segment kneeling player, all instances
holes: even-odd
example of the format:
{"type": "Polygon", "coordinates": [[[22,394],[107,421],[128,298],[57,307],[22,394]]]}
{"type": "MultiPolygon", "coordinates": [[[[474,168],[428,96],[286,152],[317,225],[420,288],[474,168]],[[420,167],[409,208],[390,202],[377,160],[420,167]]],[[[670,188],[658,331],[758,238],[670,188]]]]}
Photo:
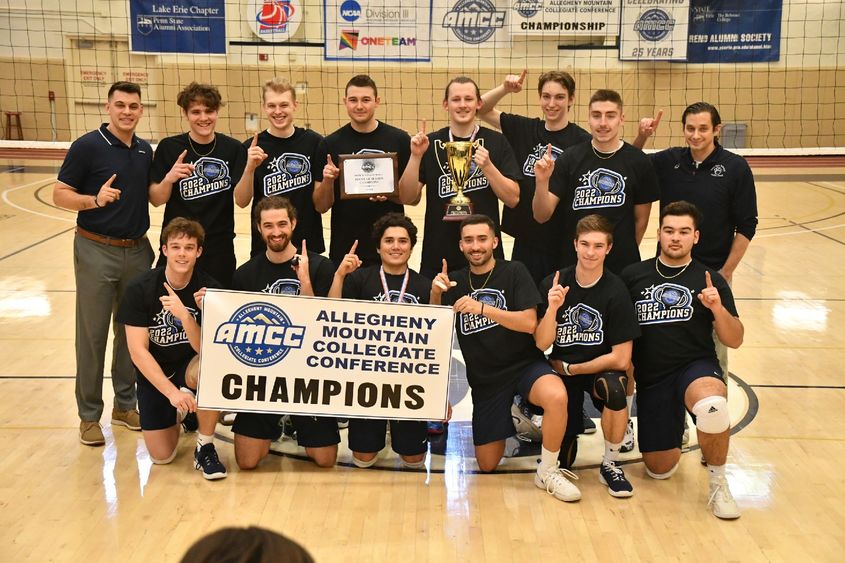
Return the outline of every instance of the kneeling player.
{"type": "MultiPolygon", "coordinates": [[[[332,283],[333,267],[326,257],[307,251],[305,241],[299,255],[291,241],[297,222],[296,210],[286,197],[272,196],[258,202],[253,210],[253,220],[267,248],[238,268],[233,277],[233,289],[287,295],[326,296],[332,283]]],[[[254,469],[269,452],[271,442],[280,438],[282,433],[281,415],[272,414],[238,413],[233,426],[236,459],[240,469],[254,469]]],[[[292,419],[299,445],[305,448],[307,454],[319,467],[333,467],[336,461],[339,439],[336,418],[292,415],[292,419]]]]}
{"type": "Polygon", "coordinates": [[[569,397],[569,422],[563,449],[569,457],[562,462],[566,467],[574,461],[576,436],[583,431],[582,411],[584,392],[590,393],[596,406],[601,412],[601,424],[605,439],[605,452],[600,469],[600,481],[607,486],[610,494],[616,497],[631,497],[634,491],[617,461],[628,421],[626,394],[627,377],[625,371],[631,360],[632,341],[640,332],[626,286],[613,272],[604,270],[604,260],[612,248],[613,224],[601,215],[588,215],[577,222],[575,234],[576,265],[558,271],[541,282],[540,293],[546,297],[541,310],[543,316],[535,332],[537,347],[544,351],[553,344],[549,362],[563,378],[569,397]]]}
{"type": "MultiPolygon", "coordinates": [[[[341,263],[335,275],[330,293],[330,297],[400,303],[427,304],[429,300],[431,281],[409,268],[408,262],[417,239],[417,227],[402,213],[389,213],[378,220],[373,226],[373,238],[382,264],[359,269],[361,261],[355,253],[357,241],[341,263]]],[[[349,424],[348,437],[349,447],[353,453],[353,463],[360,468],[370,467],[376,463],[378,454],[385,446],[387,420],[351,418],[349,424]]],[[[422,468],[427,447],[427,422],[390,420],[392,449],[400,456],[405,466],[411,468],[422,468]]]]}
{"type": "Polygon", "coordinates": [[[573,473],[559,468],[558,456],[567,420],[567,393],[559,375],[551,369],[536,346],[532,336],[537,326],[536,307],[541,300],[531,276],[521,263],[494,259],[493,252],[499,243],[493,222],[488,216],[472,215],[463,220],[460,227],[460,248],[469,263],[467,268],[447,273],[446,260],[431,286],[431,304],[451,304],[456,312],[456,330],[467,369],[467,379],[472,390],[473,412],[473,438],[477,462],[482,472],[491,472],[497,467],[504,453],[506,439],[516,433],[510,411],[516,393],[544,410],[541,459],[534,481],[536,486],[564,501],[578,501],[582,494],[566,477],[577,478],[573,473]]]}
{"type": "Polygon", "coordinates": [[[661,211],[658,235],[660,251],[657,257],[627,267],[622,275],[634,304],[643,335],[634,342],[633,359],[637,389],[638,437],[648,475],[656,479],[667,479],[677,470],[681,451],[681,439],[686,409],[695,417],[699,443],[710,474],[710,505],[715,516],[725,519],[739,518],[740,513],[728,487],[725,470],[730,434],[730,418],[727,401],[727,390],[717,358],[712,333],[714,329],[720,341],[730,348],[740,347],[744,334],[744,327],[738,318],[731,289],[719,273],[692,258],[691,251],[698,239],[701,214],[695,206],[684,201],[667,204],[661,211]]]}
{"type": "Polygon", "coordinates": [[[204,241],[204,229],[197,222],[178,217],[170,221],[162,232],[162,254],[168,259],[165,266],[153,269],[134,279],[127,288],[119,309],[117,320],[125,325],[128,348],[137,372],[137,387],[141,426],[145,443],[153,463],[168,464],[174,459],[180,433],[179,419],[184,413],[196,411],[199,424],[197,447],[195,453],[195,469],[202,469],[204,478],[212,480],[227,477],[226,469],[219,459],[212,440],[219,413],[214,411],[197,410],[194,394],[198,379],[198,353],[200,346],[200,327],[201,303],[206,287],[219,287],[218,283],[202,271],[195,270],[197,258],[201,255],[204,241]]]}

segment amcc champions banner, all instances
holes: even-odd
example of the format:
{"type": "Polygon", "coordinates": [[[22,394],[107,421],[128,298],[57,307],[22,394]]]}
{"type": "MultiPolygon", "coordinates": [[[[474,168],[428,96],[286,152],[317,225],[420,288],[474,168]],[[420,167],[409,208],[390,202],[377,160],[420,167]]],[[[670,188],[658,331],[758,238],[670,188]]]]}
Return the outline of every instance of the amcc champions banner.
{"type": "Polygon", "coordinates": [[[208,289],[203,306],[202,341],[198,406],[218,410],[423,420],[445,419],[452,343],[453,311],[447,307],[329,299],[208,289]]]}

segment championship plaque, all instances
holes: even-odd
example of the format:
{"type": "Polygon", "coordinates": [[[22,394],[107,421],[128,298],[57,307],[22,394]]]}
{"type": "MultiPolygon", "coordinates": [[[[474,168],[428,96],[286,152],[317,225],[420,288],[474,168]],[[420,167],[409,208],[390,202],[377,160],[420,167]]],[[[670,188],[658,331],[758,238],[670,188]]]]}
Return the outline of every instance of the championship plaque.
{"type": "Polygon", "coordinates": [[[339,155],[339,178],[341,199],[358,199],[379,196],[389,197],[398,191],[398,155],[394,152],[387,153],[371,153],[351,155],[339,155]]]}
{"type": "Polygon", "coordinates": [[[473,213],[473,206],[469,198],[463,194],[463,189],[470,175],[472,163],[472,156],[475,142],[469,141],[451,141],[443,144],[452,182],[456,194],[445,207],[444,221],[460,221],[473,213]]]}

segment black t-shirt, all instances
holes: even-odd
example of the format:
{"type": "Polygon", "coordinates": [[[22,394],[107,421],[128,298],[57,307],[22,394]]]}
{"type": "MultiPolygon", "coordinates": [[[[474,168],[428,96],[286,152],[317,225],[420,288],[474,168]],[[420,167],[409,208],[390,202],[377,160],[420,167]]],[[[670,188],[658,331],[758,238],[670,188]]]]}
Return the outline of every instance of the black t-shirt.
{"type": "Polygon", "coordinates": [[[689,148],[670,148],[650,156],[659,180],[661,208],[671,202],[684,200],[696,205],[703,214],[702,222],[699,226],[700,240],[692,249],[692,256],[712,268],[719,269],[723,266],[730,252],[735,234],[741,234],[751,240],[756,233],[757,216],[756,189],[752,172],[744,158],[729,151],[717,144],[716,148],[701,165],[696,165],[689,148]]]}
{"type": "Polygon", "coordinates": [[[145,235],[150,225],[148,192],[149,186],[149,173],[153,152],[149,143],[133,135],[131,146],[127,146],[108,130],[108,124],[103,123],[99,129],[89,132],[72,143],[59,171],[58,180],[74,189],[79,194],[95,196],[113,174],[118,174],[111,187],[121,190],[120,199],[102,207],[81,211],[77,215],[77,224],[86,230],[113,238],[137,239],[145,235]]]}
{"type": "MultiPolygon", "coordinates": [[[[289,261],[278,264],[270,262],[264,252],[253,257],[237,269],[232,279],[232,288],[237,290],[289,295],[300,295],[301,285],[299,280],[289,261]]],[[[315,296],[322,297],[327,296],[333,280],[334,268],[328,259],[308,250],[309,268],[309,275],[315,296]]]]}
{"type": "MultiPolygon", "coordinates": [[[[283,196],[289,199],[297,211],[297,224],[291,240],[297,248],[301,247],[302,239],[306,240],[308,249],[318,253],[324,253],[325,249],[321,215],[315,209],[313,199],[315,169],[326,165],[315,158],[322,136],[312,130],[295,127],[292,136],[285,138],[276,137],[266,130],[259,133],[258,144],[269,157],[255,169],[253,176],[253,188],[252,209],[264,198],[276,195],[283,196]]],[[[266,246],[253,221],[250,221],[252,225],[252,237],[251,256],[255,256],[266,251],[266,246]]],[[[253,140],[252,136],[244,142],[244,147],[248,150],[253,140]]]]}
{"type": "Polygon", "coordinates": [[[235,139],[216,132],[214,142],[207,144],[199,144],[189,140],[188,132],[163,139],[156,149],[150,174],[151,183],[160,183],[184,150],[188,152],[183,162],[194,164],[196,168],[192,175],[177,182],[173,187],[164,212],[163,227],[175,217],[183,217],[198,221],[206,231],[206,250],[212,252],[215,240],[232,240],[234,236],[234,207],[233,190],[245,169],[246,151],[241,143],[235,139]]]}
{"type": "MultiPolygon", "coordinates": [[[[655,201],[659,198],[657,178],[649,159],[641,150],[626,143],[609,158],[600,158],[594,151],[590,141],[569,148],[557,161],[550,183],[550,191],[560,198],[559,206],[565,206],[563,240],[573,241],[577,221],[590,214],[599,214],[608,218],[614,225],[614,243],[605,263],[605,268],[618,274],[626,266],[641,260],[636,240],[634,206],[655,201]]],[[[563,266],[573,265],[577,260],[573,244],[563,244],[563,266]]]]}
{"type": "Polygon", "coordinates": [[[695,260],[686,267],[673,268],[660,263],[656,265],[657,257],[627,267],[621,276],[629,291],[643,335],[634,341],[633,360],[637,385],[647,387],[659,382],[665,376],[698,360],[716,359],[715,347],[712,336],[714,317],[711,311],[700,302],[698,295],[706,286],[705,272],[709,271],[713,285],[718,289],[723,306],[734,316],[738,316],[731,290],[724,278],[714,270],[695,260]],[[662,275],[655,269],[659,266],[662,275]]]}
{"type": "MultiPolygon", "coordinates": [[[[457,335],[467,369],[467,379],[475,395],[481,396],[494,394],[520,377],[525,367],[533,361],[543,361],[543,355],[536,347],[533,335],[511,330],[503,327],[484,316],[465,313],[455,315],[457,335]]],[[[449,273],[449,278],[458,284],[443,294],[442,301],[444,305],[453,305],[461,296],[468,295],[486,305],[509,311],[521,311],[535,308],[541,300],[532,278],[522,263],[497,260],[492,274],[472,275],[467,267],[449,273]],[[469,281],[470,274],[472,279],[472,288],[469,281]]]]}
{"type": "MultiPolygon", "coordinates": [[[[164,286],[166,279],[164,267],[155,268],[136,277],[128,285],[118,309],[117,322],[131,326],[148,328],[149,334],[149,351],[164,373],[169,374],[187,360],[197,354],[189,342],[181,322],[163,308],[160,298],[168,294],[164,286]]],[[[212,278],[200,270],[194,270],[191,280],[183,289],[175,290],[181,301],[200,325],[201,313],[194,299],[194,293],[203,288],[220,288],[219,284],[212,278]]],[[[138,374],[142,375],[139,369],[138,374]]]]}
{"type": "MultiPolygon", "coordinates": [[[[441,271],[443,258],[447,259],[450,268],[462,267],[468,263],[459,248],[460,221],[443,221],[445,207],[455,194],[443,145],[449,141],[449,126],[428,134],[430,144],[422,160],[420,167],[419,181],[426,185],[426,208],[421,267],[424,271],[441,271]]],[[[493,219],[498,234],[500,221],[499,200],[482,171],[473,162],[463,193],[469,197],[474,207],[474,213],[485,215],[493,219]]],[[[502,134],[482,126],[474,138],[489,151],[491,161],[506,178],[519,181],[521,177],[512,149],[502,134]]],[[[497,259],[504,257],[501,244],[493,253],[497,259]]],[[[455,137],[454,141],[465,141],[470,139],[455,137]]]]}
{"type": "MultiPolygon", "coordinates": [[[[606,270],[594,286],[585,289],[576,282],[574,265],[560,271],[559,285],[569,288],[563,304],[557,311],[554,345],[550,357],[572,363],[582,363],[610,353],[613,346],[632,340],[640,336],[640,330],[627,288],[618,276],[606,270]]],[[[554,273],[541,282],[539,290],[543,301],[538,312],[539,317],[545,314],[548,304],[548,292],[552,287],[554,273]]]]}
{"type": "Polygon", "coordinates": [[[547,131],[544,119],[527,117],[515,114],[501,113],[500,118],[501,130],[513,149],[518,162],[521,163],[520,198],[518,205],[514,208],[503,207],[502,216],[502,230],[519,239],[535,242],[546,247],[546,251],[559,252],[564,209],[559,206],[549,221],[541,224],[534,219],[532,205],[535,189],[534,164],[546,154],[547,145],[552,144],[552,158],[556,160],[567,149],[590,139],[592,135],[572,122],[562,129],[557,131],[547,131]]]}
{"type": "MultiPolygon", "coordinates": [[[[404,206],[390,201],[374,202],[364,199],[354,199],[342,200],[340,196],[340,184],[337,179],[334,183],[334,201],[331,217],[331,232],[329,256],[335,264],[339,264],[354,242],[358,240],[357,254],[365,264],[370,265],[380,263],[372,233],[373,224],[384,215],[391,212],[404,212],[404,206]]],[[[323,167],[327,161],[327,155],[331,155],[333,163],[339,167],[339,155],[394,152],[398,153],[398,174],[400,178],[410,157],[410,137],[406,132],[380,121],[375,131],[367,133],[361,133],[354,130],[351,125],[347,124],[328,136],[320,143],[315,162],[314,176],[316,181],[322,181],[323,167]]]]}
{"type": "MultiPolygon", "coordinates": [[[[355,270],[344,279],[343,290],[343,298],[378,301],[383,302],[398,302],[405,275],[392,275],[385,272],[385,279],[389,293],[386,297],[380,275],[380,266],[371,266],[355,270]]],[[[409,268],[409,279],[402,299],[402,303],[417,304],[427,304],[429,300],[431,287],[431,281],[409,268]]]]}

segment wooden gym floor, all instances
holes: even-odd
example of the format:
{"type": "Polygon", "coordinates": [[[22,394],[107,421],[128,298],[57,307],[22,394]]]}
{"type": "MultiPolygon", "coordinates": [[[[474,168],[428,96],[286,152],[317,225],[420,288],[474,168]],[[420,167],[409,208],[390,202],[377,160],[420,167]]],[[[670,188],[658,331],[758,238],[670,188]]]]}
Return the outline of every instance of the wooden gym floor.
{"type": "MultiPolygon", "coordinates": [[[[237,470],[227,428],[219,427],[218,450],[230,469],[227,480],[207,483],[191,465],[194,437],[184,436],[173,465],[152,467],[139,432],[111,428],[105,415],[106,447],[92,448],[80,445],[74,393],[74,284],[72,264],[73,214],[53,207],[50,193],[60,161],[0,159],[0,561],[177,561],[192,541],[222,526],[260,525],[276,530],[304,544],[319,561],[541,561],[545,560],[720,561],[841,561],[845,546],[845,372],[841,366],[845,343],[845,168],[756,168],[760,221],[758,233],[735,276],[734,289],[746,331],[745,345],[731,354],[732,385],[730,399],[735,428],[729,459],[729,482],[744,515],[735,522],[718,521],[707,509],[707,477],[695,450],[683,456],[678,473],[666,483],[649,480],[636,452],[627,457],[626,472],[636,489],[633,499],[612,499],[599,482],[594,466],[602,450],[600,434],[584,438],[578,464],[583,499],[574,505],[558,502],[534,486],[527,459],[506,461],[500,474],[477,475],[462,421],[468,420],[467,402],[462,400],[444,456],[433,452],[426,472],[396,471],[390,455],[374,470],[351,469],[345,452],[338,467],[324,471],[301,459],[294,445],[281,443],[256,472],[237,470]]],[[[247,257],[248,225],[245,212],[237,213],[239,263],[247,257]]],[[[653,252],[656,208],[642,252],[653,252]]],[[[151,238],[158,239],[162,209],[154,210],[151,238]]],[[[422,208],[409,208],[409,214],[422,225],[422,208]]],[[[108,379],[103,393],[109,406],[112,393],[108,379]]]]}

